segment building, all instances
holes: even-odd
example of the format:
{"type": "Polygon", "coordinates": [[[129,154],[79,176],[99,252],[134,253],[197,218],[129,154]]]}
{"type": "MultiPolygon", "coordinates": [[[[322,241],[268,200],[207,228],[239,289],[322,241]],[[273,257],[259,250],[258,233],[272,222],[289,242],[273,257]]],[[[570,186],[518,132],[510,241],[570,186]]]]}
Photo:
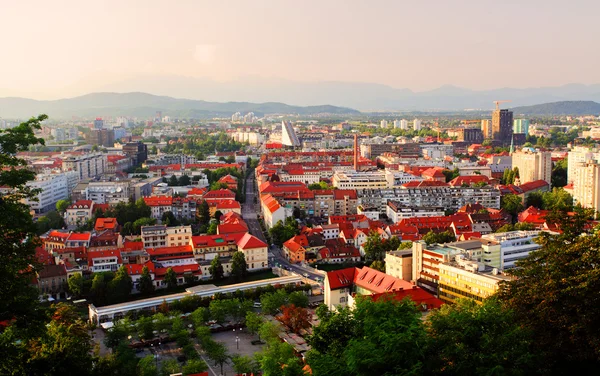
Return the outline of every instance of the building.
{"type": "Polygon", "coordinates": [[[484,138],[484,134],[481,129],[473,128],[460,128],[455,130],[456,138],[457,136],[457,141],[473,143],[477,144],[483,142],[484,138]]]}
{"type": "Polygon", "coordinates": [[[89,182],[85,191],[86,199],[93,201],[98,204],[116,204],[120,202],[127,204],[132,197],[131,182],[127,180],[122,180],[120,181],[107,181],[89,182]]]}
{"type": "Polygon", "coordinates": [[[418,132],[419,131],[421,130],[421,125],[422,123],[420,119],[415,118],[413,121],[413,130],[418,132]]]}
{"type": "Polygon", "coordinates": [[[166,227],[166,241],[167,247],[171,247],[189,245],[192,234],[191,226],[182,226],[166,227]]]}
{"type": "Polygon", "coordinates": [[[385,273],[393,277],[404,280],[409,282],[413,280],[412,275],[412,250],[408,249],[408,250],[393,251],[386,253],[385,260],[385,273]]]}
{"type": "Polygon", "coordinates": [[[282,121],[281,127],[282,129],[281,135],[282,144],[286,146],[296,147],[301,146],[301,144],[291,122],[287,121],[282,121]]]}
{"type": "Polygon", "coordinates": [[[576,178],[576,172],[581,171],[574,166],[579,163],[586,163],[589,161],[600,161],[600,150],[594,149],[588,147],[576,146],[568,153],[568,158],[567,179],[568,183],[573,183],[576,178]]]}
{"type": "Polygon", "coordinates": [[[91,219],[93,215],[94,206],[94,202],[89,200],[79,200],[72,204],[67,207],[65,214],[65,221],[67,225],[72,226],[77,226],[84,225],[87,221],[91,219]]]}
{"type": "Polygon", "coordinates": [[[94,129],[97,130],[103,129],[104,125],[104,122],[102,118],[96,118],[94,121],[94,129]]]}
{"type": "Polygon", "coordinates": [[[481,237],[481,241],[490,241],[499,244],[501,248],[500,261],[501,261],[499,269],[501,270],[505,270],[516,267],[516,261],[526,258],[530,252],[534,251],[540,248],[540,245],[535,242],[535,239],[540,235],[541,231],[513,231],[509,232],[488,234],[481,237]]]}
{"type": "Polygon", "coordinates": [[[42,294],[54,295],[55,296],[67,290],[68,286],[67,281],[67,271],[64,264],[60,264],[58,265],[45,265],[37,274],[37,284],[39,289],[42,294]]]}
{"type": "Polygon", "coordinates": [[[153,226],[141,226],[141,237],[144,248],[152,248],[167,247],[167,225],[155,225],[153,226]]]}
{"type": "Polygon", "coordinates": [[[519,174],[519,181],[521,184],[539,180],[543,180],[550,184],[551,184],[552,165],[551,153],[542,151],[535,152],[525,151],[520,151],[512,154],[512,164],[513,168],[518,168],[519,174]]]}
{"type": "Polygon", "coordinates": [[[360,145],[361,155],[365,158],[369,159],[378,157],[385,153],[392,153],[397,154],[401,158],[408,158],[415,159],[421,157],[421,146],[417,143],[374,143],[370,144],[364,143],[360,145]]]}
{"type": "Polygon", "coordinates": [[[381,294],[391,294],[400,300],[404,298],[409,298],[419,307],[425,311],[434,308],[438,308],[444,303],[432,295],[411,283],[367,267],[361,268],[349,268],[328,272],[325,279],[324,286],[324,303],[332,310],[338,307],[353,307],[355,295],[377,296],[381,294]]]}
{"type": "Polygon", "coordinates": [[[338,171],[333,176],[332,183],[334,187],[341,189],[360,190],[369,189],[388,188],[388,182],[386,178],[386,173],[377,171],[371,172],[360,172],[338,171]]]}
{"type": "Polygon", "coordinates": [[[63,157],[62,167],[63,171],[77,171],[79,174],[79,181],[98,177],[105,173],[107,166],[107,156],[100,153],[88,153],[90,154],[78,155],[70,155],[64,158],[63,157]]]}
{"type": "Polygon", "coordinates": [[[488,119],[485,119],[481,120],[481,128],[483,135],[484,139],[490,139],[493,137],[492,128],[492,121],[488,119]]]}
{"type": "Polygon", "coordinates": [[[153,196],[149,197],[143,197],[145,204],[150,207],[151,211],[151,217],[155,219],[161,221],[162,217],[165,212],[172,212],[173,197],[159,196],[153,196]]]}
{"type": "Polygon", "coordinates": [[[492,131],[493,139],[501,144],[501,145],[506,146],[510,145],[512,141],[513,131],[513,113],[506,109],[495,109],[492,114],[492,131]]]}
{"type": "Polygon", "coordinates": [[[268,245],[249,233],[245,233],[237,243],[238,250],[244,254],[249,271],[256,271],[268,268],[268,245]]]}
{"type": "Polygon", "coordinates": [[[441,300],[447,303],[452,303],[461,298],[468,298],[480,303],[485,299],[497,292],[500,282],[510,280],[511,278],[496,268],[487,267],[483,264],[479,262],[470,260],[461,254],[455,256],[454,260],[452,260],[438,264],[439,272],[438,295],[441,300]]]}
{"type": "Polygon", "coordinates": [[[92,145],[97,145],[107,147],[113,147],[115,138],[114,135],[114,131],[111,129],[95,129],[91,130],[87,136],[87,142],[92,145]]]}
{"type": "Polygon", "coordinates": [[[396,223],[403,219],[407,218],[424,217],[432,217],[443,216],[445,215],[445,211],[443,207],[407,207],[402,205],[395,201],[390,200],[387,204],[386,212],[387,218],[393,222],[391,223],[396,223]]]}
{"type": "Polygon", "coordinates": [[[529,131],[529,120],[527,119],[514,119],[513,130],[514,133],[523,134],[528,135],[529,131]]]}
{"type": "Polygon", "coordinates": [[[133,165],[139,165],[146,161],[148,153],[147,151],[147,147],[144,143],[140,142],[131,142],[133,143],[128,143],[123,146],[123,153],[127,156],[132,159],[133,165]]]}
{"type": "MultiPolygon", "coordinates": [[[[587,160],[589,161],[573,163],[573,202],[587,208],[592,208],[596,211],[600,211],[600,163],[593,160],[587,160]]],[[[569,153],[569,158],[571,157],[571,153],[569,153]]],[[[570,160],[568,165],[571,165],[570,160]]]]}
{"type": "Polygon", "coordinates": [[[70,192],[68,184],[68,173],[59,173],[57,174],[37,174],[34,181],[29,181],[26,185],[32,189],[39,189],[39,194],[38,192],[34,199],[26,199],[25,202],[35,213],[44,213],[48,211],[54,210],[58,201],[68,198],[70,192]]]}
{"type": "Polygon", "coordinates": [[[94,273],[109,271],[115,272],[123,265],[123,261],[121,255],[121,250],[101,250],[99,251],[88,252],[88,267],[91,272],[94,273]]]}

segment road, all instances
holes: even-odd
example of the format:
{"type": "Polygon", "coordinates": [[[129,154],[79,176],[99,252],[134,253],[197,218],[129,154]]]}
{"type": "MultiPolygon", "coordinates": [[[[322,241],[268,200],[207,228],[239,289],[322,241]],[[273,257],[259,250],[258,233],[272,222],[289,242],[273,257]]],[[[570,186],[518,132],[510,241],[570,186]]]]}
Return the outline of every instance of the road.
{"type": "MultiPolygon", "coordinates": [[[[260,212],[260,207],[258,204],[254,204],[254,199],[256,195],[255,176],[252,173],[246,180],[246,202],[242,206],[242,216],[248,226],[250,233],[268,244],[259,222],[257,214],[260,212]]],[[[308,275],[308,278],[315,280],[322,280],[324,276],[319,273],[315,273],[313,269],[297,264],[290,263],[285,257],[280,247],[269,245],[269,254],[272,255],[274,263],[280,266],[303,276],[308,275]]],[[[274,267],[273,263],[270,264],[274,267]]]]}

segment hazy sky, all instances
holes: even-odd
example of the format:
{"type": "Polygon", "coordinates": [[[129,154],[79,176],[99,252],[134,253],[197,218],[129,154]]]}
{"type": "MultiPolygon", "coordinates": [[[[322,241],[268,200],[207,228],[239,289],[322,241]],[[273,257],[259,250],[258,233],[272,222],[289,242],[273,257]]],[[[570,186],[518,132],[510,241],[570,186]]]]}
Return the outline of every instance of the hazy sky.
{"type": "Polygon", "coordinates": [[[116,82],[140,75],[174,75],[229,80],[249,76],[305,81],[336,81],[371,82],[420,91],[448,84],[477,89],[549,86],[571,83],[600,83],[600,30],[598,24],[600,1],[571,0],[435,1],[349,1],[284,1],[175,0],[27,1],[0,0],[0,95],[18,95],[41,98],[54,98],[90,92],[108,82],[116,82]]]}

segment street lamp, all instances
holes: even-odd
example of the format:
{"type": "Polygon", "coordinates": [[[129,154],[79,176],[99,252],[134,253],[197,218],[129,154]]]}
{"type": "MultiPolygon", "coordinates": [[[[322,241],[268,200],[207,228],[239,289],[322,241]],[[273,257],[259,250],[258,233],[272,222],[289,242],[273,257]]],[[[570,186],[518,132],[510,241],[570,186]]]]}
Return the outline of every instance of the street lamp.
{"type": "MultiPolygon", "coordinates": [[[[240,340],[239,336],[236,335],[235,342],[236,340],[236,347],[238,351],[239,349],[239,344],[240,340]]],[[[242,330],[242,328],[239,328],[240,333],[242,330]]],[[[235,330],[236,330],[234,327],[233,331],[235,334],[235,330]]]]}

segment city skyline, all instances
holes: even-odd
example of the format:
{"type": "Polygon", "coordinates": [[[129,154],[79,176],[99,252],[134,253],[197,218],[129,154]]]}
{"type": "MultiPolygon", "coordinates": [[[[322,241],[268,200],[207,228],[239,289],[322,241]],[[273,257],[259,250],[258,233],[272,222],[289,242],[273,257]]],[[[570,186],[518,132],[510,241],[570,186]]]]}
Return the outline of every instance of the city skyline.
{"type": "MultiPolygon", "coordinates": [[[[600,84],[600,72],[594,69],[600,53],[589,47],[594,45],[594,17],[600,9],[600,5],[590,1],[575,3],[530,1],[524,4],[513,2],[506,4],[467,1],[456,4],[411,4],[395,2],[364,3],[331,1],[326,3],[309,2],[299,6],[295,3],[283,1],[209,3],[183,1],[173,5],[163,1],[117,3],[110,1],[92,5],[69,1],[49,4],[36,2],[33,13],[31,4],[14,3],[4,7],[5,20],[0,27],[4,58],[0,75],[0,96],[20,96],[39,99],[55,99],[110,89],[128,82],[134,91],[135,82],[150,78],[159,81],[165,77],[191,78],[226,83],[241,82],[242,89],[254,80],[260,85],[277,85],[279,81],[316,82],[373,83],[420,92],[450,85],[477,90],[558,86],[571,83],[600,84]],[[522,27],[507,27],[507,19],[522,20],[522,27]],[[585,51],[585,59],[573,59],[573,53],[585,51]],[[25,28],[22,19],[26,13],[28,22],[25,28]]],[[[167,95],[172,81],[166,80],[153,93],[167,95]]]]}

